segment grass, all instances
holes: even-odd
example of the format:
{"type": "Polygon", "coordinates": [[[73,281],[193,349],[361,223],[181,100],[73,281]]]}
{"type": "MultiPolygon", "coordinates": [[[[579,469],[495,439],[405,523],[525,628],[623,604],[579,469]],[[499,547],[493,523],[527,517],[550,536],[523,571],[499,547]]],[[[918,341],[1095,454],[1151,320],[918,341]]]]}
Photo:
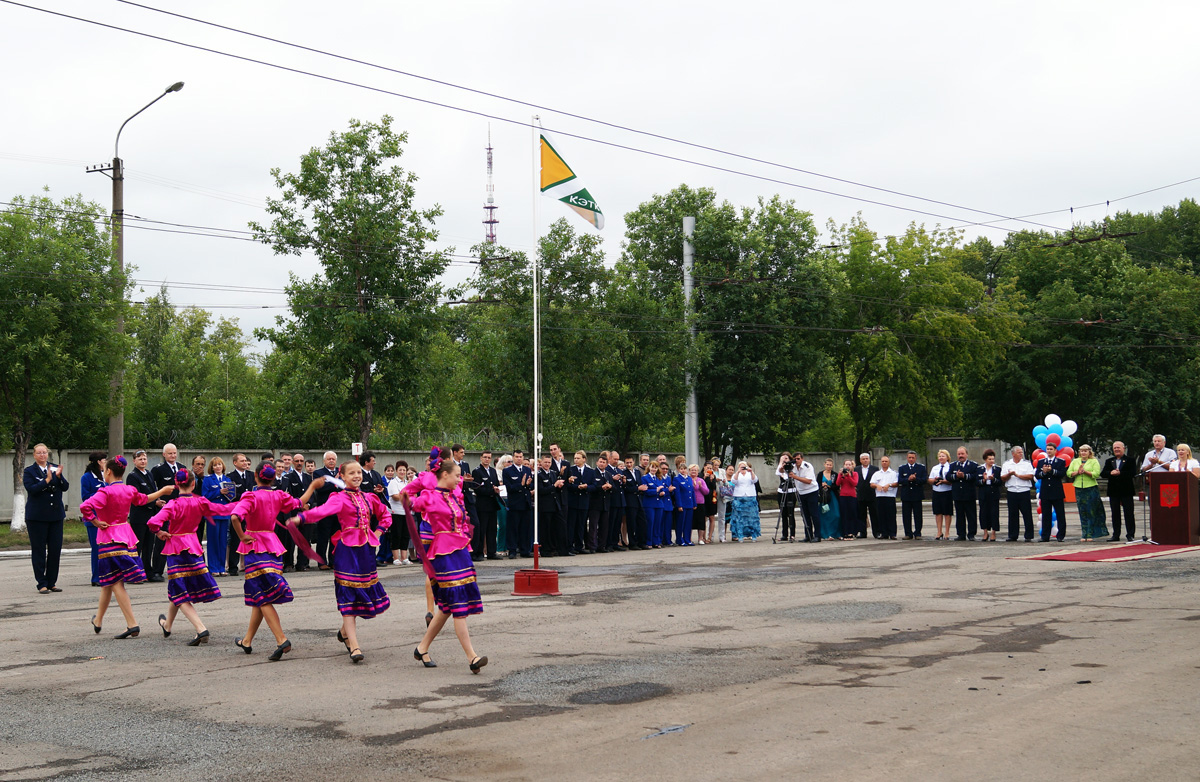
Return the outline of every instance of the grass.
{"type": "MultiPolygon", "coordinates": [[[[29,550],[30,546],[27,533],[23,531],[14,533],[9,523],[2,523],[0,527],[0,551],[29,550]]],[[[64,548],[86,547],[88,543],[88,538],[86,530],[82,521],[74,520],[64,521],[63,544],[64,548]]]]}

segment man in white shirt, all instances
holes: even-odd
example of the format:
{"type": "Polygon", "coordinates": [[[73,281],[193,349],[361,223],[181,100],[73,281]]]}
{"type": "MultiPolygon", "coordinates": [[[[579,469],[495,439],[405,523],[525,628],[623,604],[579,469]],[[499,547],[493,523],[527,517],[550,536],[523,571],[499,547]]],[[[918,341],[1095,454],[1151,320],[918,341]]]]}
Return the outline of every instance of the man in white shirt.
{"type": "Polygon", "coordinates": [[[1017,542],[1020,525],[1019,517],[1024,518],[1024,542],[1031,542],[1034,534],[1031,503],[1031,491],[1034,485],[1034,468],[1031,462],[1024,459],[1023,447],[1017,446],[1012,449],[1010,457],[1002,466],[1000,478],[1004,483],[1007,494],[1008,522],[1008,533],[1007,542],[1017,542]]]}
{"type": "Polygon", "coordinates": [[[793,458],[794,467],[793,476],[796,483],[798,502],[802,512],[805,529],[805,542],[815,542],[819,540],[819,486],[813,465],[805,460],[802,453],[797,451],[793,458]]]}
{"type": "Polygon", "coordinates": [[[1166,447],[1166,439],[1162,434],[1157,434],[1152,437],[1153,449],[1145,454],[1141,467],[1141,472],[1165,472],[1169,468],[1166,466],[1177,459],[1177,453],[1172,449],[1166,447]]]}
{"type": "Polygon", "coordinates": [[[890,460],[889,456],[882,456],[879,469],[870,477],[870,482],[875,491],[875,498],[876,512],[880,526],[880,532],[879,537],[883,539],[896,540],[897,536],[896,509],[896,500],[899,478],[898,473],[890,468],[890,460]]]}

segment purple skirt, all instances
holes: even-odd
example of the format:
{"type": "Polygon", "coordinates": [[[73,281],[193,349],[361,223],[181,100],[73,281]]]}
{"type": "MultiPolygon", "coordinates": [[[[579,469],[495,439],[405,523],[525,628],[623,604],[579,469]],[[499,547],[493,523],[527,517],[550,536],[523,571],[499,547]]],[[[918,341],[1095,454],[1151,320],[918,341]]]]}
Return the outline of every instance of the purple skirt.
{"type": "Polygon", "coordinates": [[[210,574],[203,558],[188,552],[167,556],[168,599],[176,606],[186,603],[205,603],[214,601],[222,597],[214,578],[210,574]]]}
{"type": "Polygon", "coordinates": [[[468,546],[453,552],[433,557],[432,564],[435,574],[432,584],[433,595],[438,607],[443,613],[458,617],[482,613],[483,609],[475,571],[468,546]]]}
{"type": "Polygon", "coordinates": [[[352,546],[339,542],[334,549],[331,560],[334,573],[335,594],[341,615],[371,618],[383,613],[390,605],[390,600],[378,579],[376,565],[376,557],[374,549],[368,545],[352,546]]]}
{"type": "Polygon", "coordinates": [[[282,575],[282,565],[279,556],[269,553],[249,553],[244,555],[244,599],[246,605],[257,607],[292,602],[293,595],[287,582],[282,575]]]}
{"type": "Polygon", "coordinates": [[[98,580],[101,586],[110,586],[116,582],[133,583],[143,583],[147,580],[142,562],[135,549],[122,542],[115,541],[98,546],[98,580]]]}

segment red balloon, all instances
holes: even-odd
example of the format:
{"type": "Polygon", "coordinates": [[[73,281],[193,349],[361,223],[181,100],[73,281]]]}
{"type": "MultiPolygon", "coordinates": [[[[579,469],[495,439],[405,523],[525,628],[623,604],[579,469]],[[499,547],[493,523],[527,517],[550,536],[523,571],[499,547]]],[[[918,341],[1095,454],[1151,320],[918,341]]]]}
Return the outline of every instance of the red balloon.
{"type": "Polygon", "coordinates": [[[1046,457],[1045,451],[1039,448],[1040,449],[1035,449],[1032,455],[1032,461],[1036,463],[1038,461],[1046,457]]]}
{"type": "Polygon", "coordinates": [[[1057,434],[1051,433],[1046,437],[1046,441],[1047,445],[1052,445],[1057,449],[1061,442],[1061,436],[1057,434]]]}
{"type": "Polygon", "coordinates": [[[1073,461],[1073,457],[1064,455],[1059,457],[1063,459],[1068,467],[1069,467],[1072,461],[1073,461]]]}
{"type": "Polygon", "coordinates": [[[1072,447],[1061,448],[1057,453],[1058,457],[1065,459],[1069,462],[1075,457],[1075,453],[1072,447]]]}

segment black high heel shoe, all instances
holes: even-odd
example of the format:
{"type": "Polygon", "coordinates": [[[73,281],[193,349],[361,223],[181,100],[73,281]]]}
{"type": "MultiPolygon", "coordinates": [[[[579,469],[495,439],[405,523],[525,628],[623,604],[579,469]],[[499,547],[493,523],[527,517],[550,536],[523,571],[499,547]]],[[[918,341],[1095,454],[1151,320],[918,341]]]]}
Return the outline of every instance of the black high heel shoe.
{"type": "Polygon", "coordinates": [[[347,653],[352,652],[352,650],[349,646],[348,639],[347,637],[343,635],[342,631],[339,629],[336,636],[338,641],[343,643],[346,647],[347,653]]]}
{"type": "Polygon", "coordinates": [[[164,638],[169,638],[171,634],[171,631],[166,629],[166,618],[165,614],[160,614],[158,618],[158,623],[163,633],[164,638]]]}
{"type": "Polygon", "coordinates": [[[364,656],[359,648],[355,646],[355,648],[351,650],[350,658],[352,662],[356,664],[360,662],[364,659],[364,656]]]}
{"type": "Polygon", "coordinates": [[[129,627],[125,632],[115,636],[115,639],[121,640],[122,639],[135,638],[139,637],[140,631],[140,626],[129,627]]]}
{"type": "Polygon", "coordinates": [[[477,656],[474,660],[469,663],[469,667],[473,675],[474,674],[478,674],[483,667],[487,665],[489,659],[485,656],[477,656]]]}
{"type": "Polygon", "coordinates": [[[204,630],[196,635],[193,639],[189,640],[186,645],[190,647],[194,647],[199,645],[208,643],[210,634],[208,630],[204,630]]]}
{"type": "Polygon", "coordinates": [[[243,644],[241,639],[235,639],[235,645],[243,651],[248,655],[252,653],[252,646],[250,645],[243,644]]]}
{"type": "Polygon", "coordinates": [[[429,657],[429,653],[419,653],[419,647],[414,648],[414,659],[422,663],[425,668],[434,668],[438,666],[431,658],[425,659],[429,657]]]}
{"type": "Polygon", "coordinates": [[[95,634],[99,634],[102,629],[100,625],[95,624],[95,615],[91,618],[90,622],[95,634]]]}
{"type": "Polygon", "coordinates": [[[290,640],[286,640],[281,644],[280,644],[272,654],[267,659],[271,661],[277,661],[281,660],[284,654],[290,652],[292,645],[290,640]]]}

